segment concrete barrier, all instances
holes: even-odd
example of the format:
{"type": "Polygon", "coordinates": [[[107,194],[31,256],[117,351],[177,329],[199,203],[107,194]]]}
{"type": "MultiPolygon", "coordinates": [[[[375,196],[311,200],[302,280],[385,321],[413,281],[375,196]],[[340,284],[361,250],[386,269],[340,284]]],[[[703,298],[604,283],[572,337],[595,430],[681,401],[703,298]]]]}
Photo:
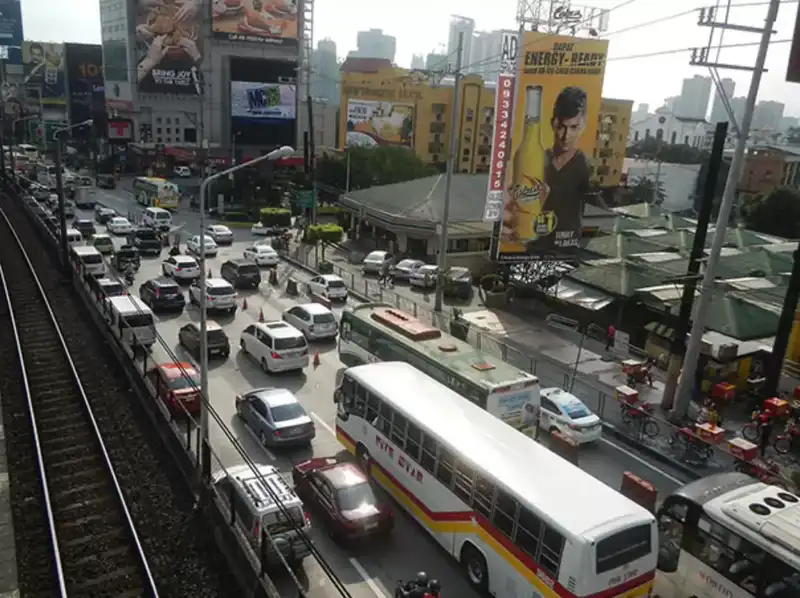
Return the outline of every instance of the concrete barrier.
{"type": "Polygon", "coordinates": [[[573,440],[563,435],[559,432],[553,431],[550,436],[549,448],[555,453],[576,466],[579,464],[579,445],[573,440]]]}
{"type": "Polygon", "coordinates": [[[624,472],[620,492],[624,495],[645,508],[652,513],[655,513],[657,501],[657,491],[653,485],[630,472],[624,472]]]}
{"type": "Polygon", "coordinates": [[[330,299],[319,294],[311,293],[310,298],[312,302],[317,303],[326,307],[330,309],[331,305],[330,299]]]}

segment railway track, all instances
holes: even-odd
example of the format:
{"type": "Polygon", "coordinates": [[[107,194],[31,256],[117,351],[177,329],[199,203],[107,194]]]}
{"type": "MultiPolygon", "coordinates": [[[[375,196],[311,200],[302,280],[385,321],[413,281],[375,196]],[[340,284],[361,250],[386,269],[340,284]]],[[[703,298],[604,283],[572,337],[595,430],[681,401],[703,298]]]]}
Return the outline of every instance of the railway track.
{"type": "Polygon", "coordinates": [[[200,531],[186,528],[201,525],[192,510],[191,497],[174,490],[169,467],[142,435],[126,378],[111,364],[102,344],[81,316],[74,292],[55,268],[19,203],[0,195],[0,339],[0,394],[3,404],[21,597],[25,598],[171,596],[229,596],[235,586],[226,573],[215,571],[213,542],[200,531]],[[146,555],[154,555],[151,566],[146,555]]]}

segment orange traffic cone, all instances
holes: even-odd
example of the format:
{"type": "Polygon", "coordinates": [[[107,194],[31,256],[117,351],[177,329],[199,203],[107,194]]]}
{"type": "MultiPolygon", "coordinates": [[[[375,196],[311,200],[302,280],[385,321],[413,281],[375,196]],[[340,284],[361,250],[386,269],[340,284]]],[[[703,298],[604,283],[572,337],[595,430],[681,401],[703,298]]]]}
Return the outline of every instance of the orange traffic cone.
{"type": "Polygon", "coordinates": [[[313,357],[313,367],[317,368],[320,364],[320,359],[319,352],[315,350],[313,357]]]}
{"type": "Polygon", "coordinates": [[[262,323],[266,320],[264,320],[263,310],[259,310],[259,315],[258,322],[262,323]]]}
{"type": "Polygon", "coordinates": [[[242,306],[242,310],[247,310],[248,308],[247,300],[246,297],[243,299],[242,306]]]}

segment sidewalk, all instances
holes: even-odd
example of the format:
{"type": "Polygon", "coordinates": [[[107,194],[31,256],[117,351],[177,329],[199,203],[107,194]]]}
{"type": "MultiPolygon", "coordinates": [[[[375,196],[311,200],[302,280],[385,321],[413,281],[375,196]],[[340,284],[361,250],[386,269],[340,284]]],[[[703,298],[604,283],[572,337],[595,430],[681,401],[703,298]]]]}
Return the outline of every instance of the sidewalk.
{"type": "MultiPolygon", "coordinates": [[[[685,471],[688,476],[699,477],[731,469],[735,460],[726,450],[717,449],[713,457],[703,464],[687,463],[684,445],[670,442],[674,428],[661,413],[660,404],[663,395],[665,372],[655,370],[653,387],[643,384],[636,387],[640,399],[653,407],[653,419],[658,424],[659,434],[654,438],[645,437],[640,426],[626,424],[622,419],[620,406],[614,390],[628,381],[618,361],[609,360],[604,343],[589,337],[584,338],[580,348],[580,334],[551,327],[545,320],[523,310],[524,318],[507,311],[486,309],[477,297],[469,302],[446,301],[442,314],[433,312],[434,292],[422,292],[399,283],[392,289],[382,288],[375,278],[363,276],[360,266],[349,262],[349,255],[339,251],[328,249],[325,258],[334,265],[334,272],[343,278],[353,293],[371,301],[385,301],[445,330],[449,330],[450,312],[453,306],[463,310],[463,316],[471,325],[467,340],[477,348],[537,376],[542,387],[559,387],[568,389],[603,419],[606,433],[649,456],[685,471]]],[[[315,270],[314,248],[299,246],[292,253],[300,263],[315,270]]],[[[738,435],[745,422],[729,416],[725,423],[728,438],[738,435]]],[[[788,457],[780,457],[780,465],[787,477],[800,468],[796,460],[788,457]]],[[[696,416],[697,406],[693,404],[689,416],[696,416]]]]}

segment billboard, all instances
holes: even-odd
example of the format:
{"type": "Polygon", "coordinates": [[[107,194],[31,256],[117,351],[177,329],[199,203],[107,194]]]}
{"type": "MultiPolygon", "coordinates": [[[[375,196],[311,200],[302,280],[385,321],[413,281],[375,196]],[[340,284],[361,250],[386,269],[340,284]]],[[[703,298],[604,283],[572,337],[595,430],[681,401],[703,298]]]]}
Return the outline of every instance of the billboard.
{"type": "Polygon", "coordinates": [[[23,29],[20,0],[0,0],[0,46],[4,46],[8,48],[8,57],[6,61],[7,64],[21,64],[21,59],[19,47],[22,45],[23,37],[23,29]]]}
{"type": "Polygon", "coordinates": [[[266,83],[233,81],[231,85],[231,114],[233,118],[262,123],[273,121],[281,121],[296,119],[296,89],[295,85],[266,83]]]}
{"type": "Polygon", "coordinates": [[[137,80],[140,91],[148,93],[167,93],[189,95],[199,95],[201,91],[201,79],[200,64],[203,58],[202,31],[202,12],[192,3],[180,3],[175,0],[167,0],[163,3],[155,3],[148,0],[136,0],[136,30],[137,80]]]}
{"type": "Polygon", "coordinates": [[[517,89],[514,103],[510,155],[506,170],[506,190],[502,214],[493,215],[499,220],[493,245],[493,256],[500,261],[512,262],[565,257],[574,253],[579,246],[582,228],[581,223],[585,202],[590,199],[591,156],[595,143],[608,45],[607,40],[585,39],[526,31],[520,50],[516,80],[517,89]]]}
{"type": "Polygon", "coordinates": [[[297,46],[298,42],[300,0],[212,0],[212,32],[216,38],[230,41],[277,45],[290,45],[297,46]]]}
{"type": "Polygon", "coordinates": [[[22,41],[22,54],[24,81],[25,88],[36,91],[32,92],[39,97],[42,106],[53,105],[63,105],[65,100],[64,45],[65,44],[22,41]]]}
{"type": "MultiPolygon", "coordinates": [[[[97,131],[98,135],[104,137],[105,126],[100,126],[105,116],[105,102],[102,47],[98,45],[67,43],[65,53],[67,89],[69,96],[69,108],[70,122],[74,124],[91,118],[95,120],[93,129],[97,131]]],[[[88,136],[92,129],[82,128],[73,132],[73,136],[88,136]]]]}
{"type": "Polygon", "coordinates": [[[411,147],[413,142],[413,128],[414,106],[411,104],[353,99],[347,99],[347,113],[345,147],[387,145],[411,147]]]}

